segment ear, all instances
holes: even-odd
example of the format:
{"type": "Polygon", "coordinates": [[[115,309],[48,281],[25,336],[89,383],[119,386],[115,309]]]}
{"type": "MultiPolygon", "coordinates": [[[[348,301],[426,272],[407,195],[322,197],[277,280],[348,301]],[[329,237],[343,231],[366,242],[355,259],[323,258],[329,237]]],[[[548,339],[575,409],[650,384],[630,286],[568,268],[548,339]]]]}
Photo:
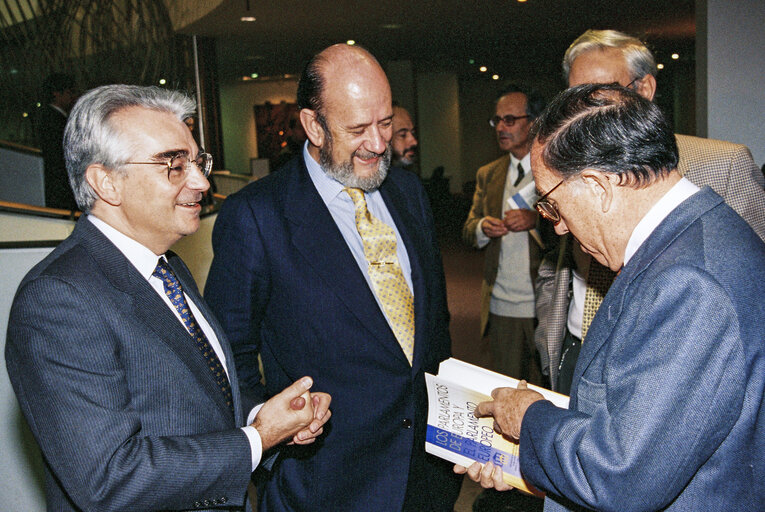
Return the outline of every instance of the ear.
{"type": "Polygon", "coordinates": [[[313,146],[322,147],[325,137],[324,129],[319,122],[317,116],[318,115],[314,110],[305,108],[300,111],[300,121],[309,140],[313,146]]]}
{"type": "Polygon", "coordinates": [[[110,170],[99,164],[92,164],[85,170],[85,178],[98,197],[105,202],[113,206],[119,206],[121,203],[121,197],[120,178],[115,172],[110,170]]]}
{"type": "Polygon", "coordinates": [[[610,175],[596,170],[586,169],[580,174],[581,178],[590,191],[600,203],[602,213],[608,212],[611,208],[614,198],[615,191],[613,187],[617,186],[612,181],[610,175]]]}
{"type": "Polygon", "coordinates": [[[637,86],[636,92],[652,102],[655,95],[657,85],[656,78],[650,74],[646,74],[645,76],[636,82],[637,86]]]}

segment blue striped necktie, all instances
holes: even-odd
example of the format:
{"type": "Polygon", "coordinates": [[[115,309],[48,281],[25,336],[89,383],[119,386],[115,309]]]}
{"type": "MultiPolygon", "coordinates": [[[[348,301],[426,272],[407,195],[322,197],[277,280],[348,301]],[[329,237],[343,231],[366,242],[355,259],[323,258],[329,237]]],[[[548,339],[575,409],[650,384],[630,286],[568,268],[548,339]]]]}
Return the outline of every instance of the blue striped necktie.
{"type": "Polygon", "coordinates": [[[179,314],[185,327],[196,343],[197,347],[207,363],[209,368],[213,375],[218,386],[226,398],[226,402],[233,412],[233,405],[231,389],[225,370],[210,343],[194,317],[188,305],[180,284],[178,280],[164,259],[160,258],[152,275],[160,279],[163,283],[165,292],[170,301],[179,314]]]}

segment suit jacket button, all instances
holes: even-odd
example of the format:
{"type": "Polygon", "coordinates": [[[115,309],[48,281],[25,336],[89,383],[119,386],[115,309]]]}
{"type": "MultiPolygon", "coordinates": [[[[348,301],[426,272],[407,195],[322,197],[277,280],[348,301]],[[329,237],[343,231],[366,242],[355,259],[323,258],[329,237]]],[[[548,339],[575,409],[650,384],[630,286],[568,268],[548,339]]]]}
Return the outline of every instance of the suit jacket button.
{"type": "Polygon", "coordinates": [[[210,506],[211,504],[210,500],[205,499],[206,500],[203,500],[204,507],[205,506],[210,506]]]}
{"type": "Polygon", "coordinates": [[[406,429],[410,429],[412,426],[412,420],[408,418],[405,418],[402,422],[402,427],[406,429]]]}

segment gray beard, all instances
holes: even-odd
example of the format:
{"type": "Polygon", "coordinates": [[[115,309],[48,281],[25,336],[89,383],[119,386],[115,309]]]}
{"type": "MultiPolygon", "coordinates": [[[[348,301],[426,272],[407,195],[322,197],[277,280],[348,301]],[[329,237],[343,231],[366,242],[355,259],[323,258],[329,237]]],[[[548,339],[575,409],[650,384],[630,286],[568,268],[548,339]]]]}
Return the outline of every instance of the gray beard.
{"type": "MultiPolygon", "coordinates": [[[[352,159],[359,151],[354,151],[348,161],[337,163],[332,160],[332,143],[331,139],[327,138],[326,142],[320,149],[320,164],[325,173],[332,178],[349,188],[358,188],[368,192],[375,190],[380,186],[385,179],[389,168],[392,154],[392,150],[390,144],[388,144],[385,151],[382,155],[376,172],[369,176],[363,177],[357,176],[354,172],[352,159]]],[[[371,156],[371,153],[364,152],[364,156],[371,156]]]]}

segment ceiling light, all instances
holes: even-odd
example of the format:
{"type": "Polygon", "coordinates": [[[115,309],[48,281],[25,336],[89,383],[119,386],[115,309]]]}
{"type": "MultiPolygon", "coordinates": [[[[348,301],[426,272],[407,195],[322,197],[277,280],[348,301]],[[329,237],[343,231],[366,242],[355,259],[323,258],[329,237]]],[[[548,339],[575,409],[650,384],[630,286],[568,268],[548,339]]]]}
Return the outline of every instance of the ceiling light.
{"type": "Polygon", "coordinates": [[[28,118],[28,113],[26,112],[25,111],[22,115],[22,117],[26,118],[27,116],[28,118]]]}
{"type": "Polygon", "coordinates": [[[493,76],[492,74],[492,79],[495,80],[499,80],[499,75],[495,74],[493,76]]]}
{"type": "Polygon", "coordinates": [[[663,63],[659,63],[658,65],[657,63],[657,69],[662,70],[660,69],[664,69],[664,65],[663,63]]]}
{"type": "Polygon", "coordinates": [[[350,39],[346,41],[346,44],[350,46],[356,45],[355,44],[355,40],[350,39]]]}
{"type": "Polygon", "coordinates": [[[251,77],[249,76],[243,76],[242,79],[243,81],[247,81],[251,80],[251,77]]]}
{"type": "Polygon", "coordinates": [[[672,59],[674,60],[678,60],[679,58],[679,54],[675,53],[674,52],[671,56],[672,59]]]}
{"type": "Polygon", "coordinates": [[[243,22],[252,22],[256,21],[256,17],[252,16],[243,16],[239,19],[243,22]]]}
{"type": "Polygon", "coordinates": [[[159,80],[159,84],[161,85],[165,85],[166,83],[166,79],[163,78],[159,80]]]}
{"type": "Polygon", "coordinates": [[[479,69],[480,72],[485,72],[487,71],[487,67],[485,66],[481,66],[479,69]]]}
{"type": "Polygon", "coordinates": [[[468,62],[472,65],[475,64],[475,60],[471,58],[468,62]]]}
{"type": "Polygon", "coordinates": [[[255,79],[259,77],[259,74],[257,73],[253,73],[249,76],[253,79],[255,79]]]}
{"type": "Polygon", "coordinates": [[[520,3],[524,3],[528,0],[516,0],[520,3]]]}

